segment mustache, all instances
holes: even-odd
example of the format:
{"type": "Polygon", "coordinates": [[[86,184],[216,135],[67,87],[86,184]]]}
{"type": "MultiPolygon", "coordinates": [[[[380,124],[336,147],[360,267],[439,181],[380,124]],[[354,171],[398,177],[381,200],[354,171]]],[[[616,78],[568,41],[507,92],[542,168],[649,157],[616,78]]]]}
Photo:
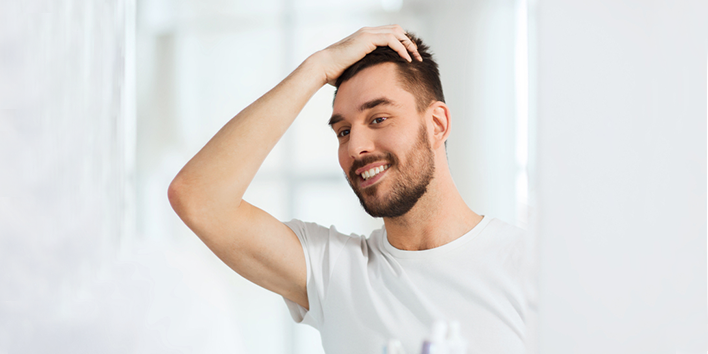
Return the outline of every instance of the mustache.
{"type": "Polygon", "coordinates": [[[389,152],[387,152],[382,155],[368,155],[361,159],[354,161],[349,171],[349,176],[352,181],[355,181],[359,176],[354,172],[358,169],[372,163],[380,161],[386,161],[388,164],[393,165],[397,164],[398,160],[396,156],[389,152]]]}

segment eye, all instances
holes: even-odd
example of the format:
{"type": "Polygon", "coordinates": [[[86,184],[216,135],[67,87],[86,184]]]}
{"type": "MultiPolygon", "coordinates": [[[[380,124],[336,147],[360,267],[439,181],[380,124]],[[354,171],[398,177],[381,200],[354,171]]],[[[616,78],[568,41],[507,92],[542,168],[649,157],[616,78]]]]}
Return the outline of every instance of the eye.
{"type": "Polygon", "coordinates": [[[386,117],[380,117],[373,119],[372,123],[376,124],[380,124],[381,123],[387,119],[386,117]]]}
{"type": "Polygon", "coordinates": [[[350,131],[347,129],[343,129],[343,130],[338,133],[337,132],[337,137],[340,138],[344,137],[349,134],[350,131]]]}

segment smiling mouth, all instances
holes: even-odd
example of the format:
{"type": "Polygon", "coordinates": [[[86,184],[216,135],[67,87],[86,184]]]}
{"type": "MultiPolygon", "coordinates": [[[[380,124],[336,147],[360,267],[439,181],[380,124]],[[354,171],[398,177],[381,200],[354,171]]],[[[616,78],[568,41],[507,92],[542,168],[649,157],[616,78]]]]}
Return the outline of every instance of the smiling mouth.
{"type": "Polygon", "coordinates": [[[360,177],[365,181],[370,179],[374,177],[384,171],[390,167],[390,164],[386,164],[388,165],[384,165],[372,168],[360,174],[360,177]]]}

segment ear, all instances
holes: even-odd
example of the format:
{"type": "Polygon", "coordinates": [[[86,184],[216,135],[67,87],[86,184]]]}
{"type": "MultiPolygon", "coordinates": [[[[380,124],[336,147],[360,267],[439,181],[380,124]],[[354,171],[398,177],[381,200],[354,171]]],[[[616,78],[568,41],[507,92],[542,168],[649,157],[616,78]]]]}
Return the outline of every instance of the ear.
{"type": "Polygon", "coordinates": [[[450,112],[448,107],[444,102],[436,101],[430,105],[428,109],[431,114],[431,121],[433,128],[433,149],[437,149],[444,144],[448,137],[450,132],[450,112]]]}

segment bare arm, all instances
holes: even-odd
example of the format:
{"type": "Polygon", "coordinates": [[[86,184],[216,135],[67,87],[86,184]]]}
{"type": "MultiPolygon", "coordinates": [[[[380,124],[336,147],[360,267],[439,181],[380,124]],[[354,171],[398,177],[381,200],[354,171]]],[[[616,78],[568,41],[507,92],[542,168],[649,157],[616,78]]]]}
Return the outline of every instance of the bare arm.
{"type": "Polygon", "coordinates": [[[379,46],[389,46],[410,61],[409,51],[419,58],[415,47],[398,25],[373,28],[365,28],[323,50],[312,55],[279,84],[233,118],[188,162],[171,183],[168,193],[172,207],[182,219],[220,259],[241,275],[253,282],[308,308],[306,285],[306,266],[303,251],[295,234],[286,226],[265,212],[241,199],[263,161],[311,97],[326,83],[333,83],[345,69],[379,46]]]}

